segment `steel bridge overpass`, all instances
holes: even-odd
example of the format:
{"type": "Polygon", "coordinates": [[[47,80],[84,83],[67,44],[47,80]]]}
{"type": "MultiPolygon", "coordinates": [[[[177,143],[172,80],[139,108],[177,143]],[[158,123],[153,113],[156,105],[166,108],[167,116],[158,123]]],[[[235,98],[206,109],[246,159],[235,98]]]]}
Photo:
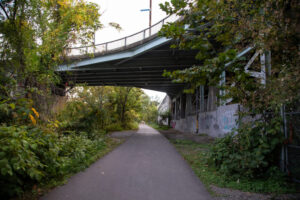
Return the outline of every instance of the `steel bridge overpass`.
{"type": "Polygon", "coordinates": [[[150,27],[132,35],[116,40],[101,44],[81,47],[69,48],[67,54],[67,59],[64,65],[59,66],[57,71],[61,76],[64,82],[75,84],[86,84],[90,86],[102,86],[106,85],[113,86],[130,86],[166,92],[168,95],[173,96],[183,89],[184,84],[173,83],[170,79],[162,76],[164,70],[171,71],[187,68],[199,63],[195,58],[197,51],[173,49],[169,46],[177,41],[159,36],[158,33],[162,26],[168,22],[176,21],[175,16],[169,16],[150,27]]]}

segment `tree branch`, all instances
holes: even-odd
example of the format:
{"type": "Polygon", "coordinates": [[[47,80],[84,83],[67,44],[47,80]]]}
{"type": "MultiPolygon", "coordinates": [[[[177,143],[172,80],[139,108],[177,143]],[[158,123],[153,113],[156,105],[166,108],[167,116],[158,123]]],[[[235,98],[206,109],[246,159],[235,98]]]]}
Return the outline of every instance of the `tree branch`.
{"type": "Polygon", "coordinates": [[[0,6],[4,12],[8,20],[9,19],[10,19],[7,12],[6,11],[3,5],[2,4],[1,2],[0,5],[0,6]]]}
{"type": "Polygon", "coordinates": [[[15,20],[17,11],[18,9],[18,5],[19,1],[17,0],[15,0],[13,11],[13,20],[15,20]]]}

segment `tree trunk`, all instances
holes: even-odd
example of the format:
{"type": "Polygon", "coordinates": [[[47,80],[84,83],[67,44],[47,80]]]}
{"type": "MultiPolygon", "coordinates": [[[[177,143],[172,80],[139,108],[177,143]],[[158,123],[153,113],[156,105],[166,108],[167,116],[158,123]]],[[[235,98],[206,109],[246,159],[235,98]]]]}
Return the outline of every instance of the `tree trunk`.
{"type": "Polygon", "coordinates": [[[125,92],[124,102],[123,100],[121,107],[122,105],[121,116],[121,123],[124,124],[125,122],[125,118],[126,106],[129,94],[132,88],[130,87],[131,88],[126,88],[126,94],[125,92]]]}

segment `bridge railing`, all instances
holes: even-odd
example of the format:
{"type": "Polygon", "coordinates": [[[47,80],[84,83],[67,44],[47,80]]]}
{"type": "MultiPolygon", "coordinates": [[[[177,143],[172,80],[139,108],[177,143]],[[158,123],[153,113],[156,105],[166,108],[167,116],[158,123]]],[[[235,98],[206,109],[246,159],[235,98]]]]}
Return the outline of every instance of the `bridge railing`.
{"type": "Polygon", "coordinates": [[[173,15],[171,15],[167,17],[156,23],[150,27],[145,29],[141,31],[125,37],[115,40],[99,44],[93,45],[84,46],[68,48],[66,51],[66,55],[69,56],[76,56],[90,54],[104,54],[118,50],[122,50],[133,47],[133,46],[144,43],[146,41],[153,36],[153,37],[159,32],[163,25],[169,22],[173,22],[177,20],[179,16],[173,15]]]}

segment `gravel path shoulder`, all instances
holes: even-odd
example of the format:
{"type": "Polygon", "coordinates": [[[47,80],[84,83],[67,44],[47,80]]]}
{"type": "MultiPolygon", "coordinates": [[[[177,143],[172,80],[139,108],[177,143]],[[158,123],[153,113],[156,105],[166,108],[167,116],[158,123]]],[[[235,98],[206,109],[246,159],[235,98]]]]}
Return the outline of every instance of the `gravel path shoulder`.
{"type": "Polygon", "coordinates": [[[212,191],[214,191],[217,195],[217,196],[213,198],[216,200],[299,200],[300,198],[300,194],[285,194],[277,195],[267,194],[263,194],[247,192],[240,191],[227,188],[222,188],[212,185],[210,187],[212,191]]]}

